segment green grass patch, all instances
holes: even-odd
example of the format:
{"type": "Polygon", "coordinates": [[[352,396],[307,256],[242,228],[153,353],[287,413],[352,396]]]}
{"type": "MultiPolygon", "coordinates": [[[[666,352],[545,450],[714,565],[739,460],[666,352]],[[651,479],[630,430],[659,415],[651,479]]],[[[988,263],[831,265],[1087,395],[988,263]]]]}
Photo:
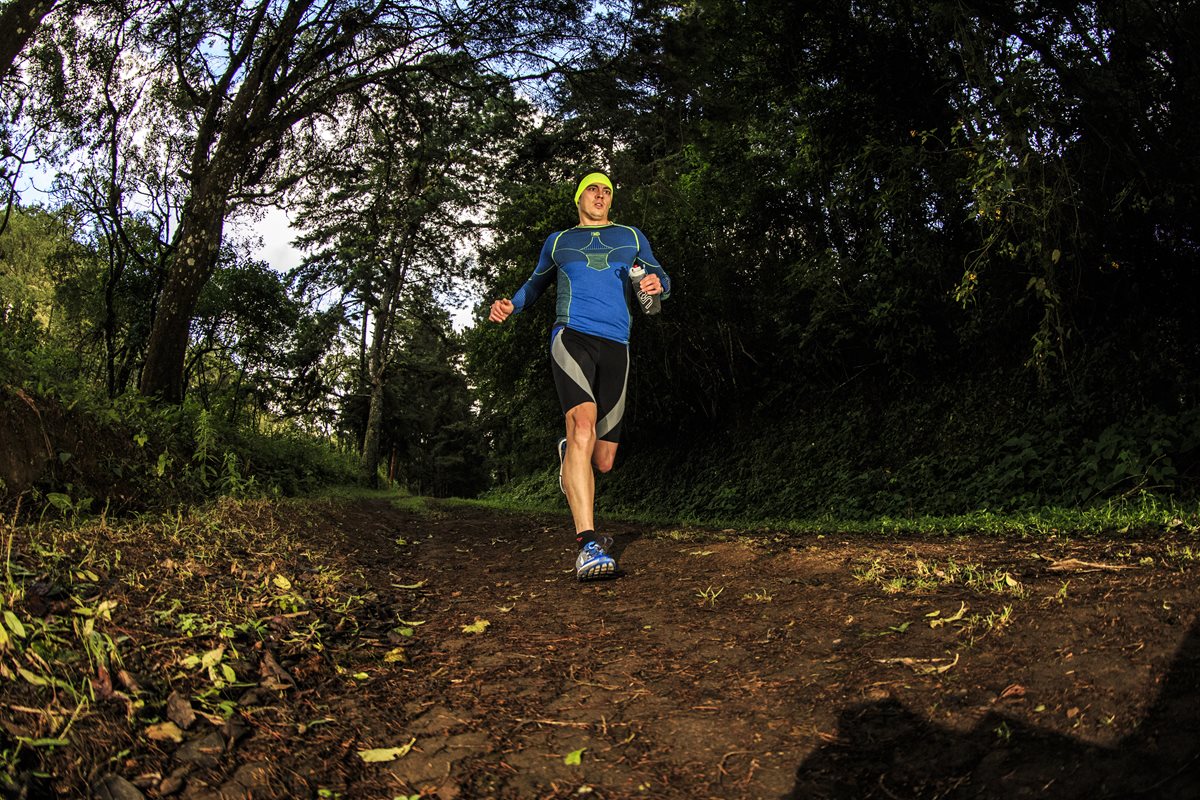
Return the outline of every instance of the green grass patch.
{"type": "MultiPolygon", "coordinates": [[[[642,508],[613,498],[615,486],[605,486],[609,477],[598,478],[597,516],[675,528],[735,529],[744,533],[781,532],[800,535],[841,534],[891,536],[951,536],[974,535],[1016,537],[1136,536],[1170,532],[1185,534],[1200,534],[1200,502],[1179,502],[1146,493],[1132,498],[1116,499],[1086,507],[1051,507],[1014,511],[981,509],[959,514],[863,517],[826,512],[816,516],[790,517],[690,512],[679,513],[650,499],[642,508]]],[[[496,489],[481,499],[456,501],[495,510],[532,513],[569,514],[565,499],[558,490],[556,468],[496,489]]],[[[638,498],[654,497],[654,493],[639,493],[638,498]]]]}
{"type": "Polygon", "coordinates": [[[979,592],[1025,597],[1025,587],[1005,569],[991,569],[975,563],[959,564],[953,559],[942,561],[917,558],[886,562],[881,558],[875,558],[868,564],[859,565],[852,570],[853,577],[862,582],[877,585],[889,594],[934,592],[949,587],[960,587],[979,592]]]}

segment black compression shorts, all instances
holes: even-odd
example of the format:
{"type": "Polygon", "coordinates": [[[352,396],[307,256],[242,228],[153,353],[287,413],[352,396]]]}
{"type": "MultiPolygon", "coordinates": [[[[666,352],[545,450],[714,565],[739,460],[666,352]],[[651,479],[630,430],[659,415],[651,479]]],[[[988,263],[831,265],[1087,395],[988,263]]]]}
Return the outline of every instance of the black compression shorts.
{"type": "Polygon", "coordinates": [[[597,407],[597,438],[614,443],[619,441],[625,409],[626,391],[630,360],[628,345],[561,327],[553,332],[551,339],[551,369],[564,415],[571,409],[583,403],[595,403],[597,407]]]}

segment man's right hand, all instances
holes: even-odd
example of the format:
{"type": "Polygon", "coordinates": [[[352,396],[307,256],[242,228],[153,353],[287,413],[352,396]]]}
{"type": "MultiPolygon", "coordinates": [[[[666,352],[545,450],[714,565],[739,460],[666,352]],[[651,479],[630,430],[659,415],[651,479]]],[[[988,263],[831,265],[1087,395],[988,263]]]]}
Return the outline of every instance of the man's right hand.
{"type": "Polygon", "coordinates": [[[489,315],[489,320],[496,323],[502,323],[512,314],[515,308],[513,303],[508,299],[501,299],[493,302],[489,315]]]}

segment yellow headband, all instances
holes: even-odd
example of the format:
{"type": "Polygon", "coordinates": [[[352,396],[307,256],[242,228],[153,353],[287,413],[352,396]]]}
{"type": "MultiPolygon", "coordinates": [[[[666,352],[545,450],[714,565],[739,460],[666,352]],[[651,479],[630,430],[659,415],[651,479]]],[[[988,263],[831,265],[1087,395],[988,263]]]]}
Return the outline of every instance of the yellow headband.
{"type": "Polygon", "coordinates": [[[599,184],[607,187],[611,193],[614,191],[613,186],[610,180],[605,174],[598,172],[587,174],[580,182],[574,196],[574,201],[577,206],[580,198],[587,187],[593,184],[599,184]]]}

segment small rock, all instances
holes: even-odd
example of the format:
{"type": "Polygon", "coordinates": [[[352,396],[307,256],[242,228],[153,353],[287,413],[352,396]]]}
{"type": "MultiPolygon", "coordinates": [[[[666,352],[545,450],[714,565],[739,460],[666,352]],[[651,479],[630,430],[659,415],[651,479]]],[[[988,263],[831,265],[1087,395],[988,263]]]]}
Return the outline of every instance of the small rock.
{"type": "Polygon", "coordinates": [[[182,729],[187,730],[193,725],[196,719],[196,714],[189,700],[180,695],[177,691],[172,691],[167,702],[167,717],[182,729]]]}
{"type": "Polygon", "coordinates": [[[240,766],[235,772],[231,779],[221,786],[220,791],[221,796],[229,798],[255,797],[271,797],[271,770],[268,764],[262,763],[247,763],[240,766]]]}
{"type": "Polygon", "coordinates": [[[244,707],[267,705],[271,702],[273,698],[267,690],[256,688],[251,688],[244,692],[237,700],[238,705],[244,707]]]}
{"type": "Polygon", "coordinates": [[[133,785],[139,789],[148,789],[161,784],[162,777],[160,773],[147,773],[137,777],[132,781],[133,785]]]}
{"type": "Polygon", "coordinates": [[[117,677],[120,682],[129,692],[135,696],[143,692],[146,681],[123,669],[117,671],[117,677]]]}
{"type": "Polygon", "coordinates": [[[264,651],[260,663],[261,687],[269,689],[286,689],[294,687],[295,681],[291,674],[279,664],[270,651],[264,651]]]}
{"type": "Polygon", "coordinates": [[[98,800],[145,800],[145,795],[131,783],[120,775],[110,774],[102,777],[93,786],[94,797],[98,800]]]}
{"type": "Polygon", "coordinates": [[[174,794],[180,791],[183,787],[187,776],[192,770],[192,765],[185,765],[176,769],[167,777],[163,779],[158,788],[158,793],[163,796],[174,794]]]}
{"type": "Polygon", "coordinates": [[[222,728],[222,731],[227,741],[227,749],[231,751],[239,740],[249,733],[249,729],[246,723],[240,717],[234,716],[226,720],[222,728]]]}
{"type": "Polygon", "coordinates": [[[205,736],[185,742],[174,754],[177,761],[204,766],[215,766],[225,750],[225,739],[219,732],[213,731],[205,736]]]}

